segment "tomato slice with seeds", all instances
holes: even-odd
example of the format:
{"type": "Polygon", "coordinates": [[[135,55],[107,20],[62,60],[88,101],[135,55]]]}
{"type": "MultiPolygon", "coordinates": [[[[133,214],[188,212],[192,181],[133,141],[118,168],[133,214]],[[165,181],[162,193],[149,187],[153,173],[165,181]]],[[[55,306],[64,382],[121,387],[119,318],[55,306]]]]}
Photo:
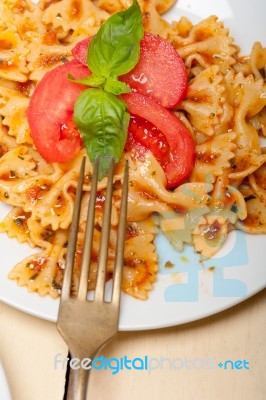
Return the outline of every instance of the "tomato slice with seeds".
{"type": "Polygon", "coordinates": [[[154,125],[150,122],[136,115],[131,115],[130,122],[128,130],[128,144],[126,149],[130,148],[131,134],[135,140],[147,149],[151,150],[156,159],[162,164],[164,164],[170,161],[170,147],[168,143],[164,134],[154,125]]]}
{"type": "MultiPolygon", "coordinates": [[[[131,114],[136,115],[145,120],[157,128],[153,132],[159,132],[163,134],[169,146],[169,153],[167,162],[161,162],[161,165],[166,175],[167,181],[167,188],[174,188],[183,182],[191,174],[195,161],[195,148],[194,141],[187,127],[170,111],[163,107],[147,96],[133,92],[121,95],[122,99],[127,103],[128,109],[131,114]]],[[[143,148],[147,148],[153,152],[154,148],[151,142],[145,140],[146,133],[144,134],[146,123],[142,126],[143,137],[140,141],[141,127],[137,129],[137,134],[131,130],[131,143],[130,137],[127,146],[132,145],[131,151],[136,154],[143,152],[143,148]],[[139,143],[137,148],[134,143],[139,143]],[[144,147],[141,143],[145,143],[144,147]]],[[[139,126],[141,123],[141,119],[139,119],[139,126]]]]}
{"type": "Polygon", "coordinates": [[[73,115],[74,105],[79,95],[86,87],[83,85],[73,82],[68,79],[68,73],[72,74],[75,78],[84,78],[90,74],[89,70],[82,64],[75,60],[73,60],[57,67],[51,71],[47,72],[36,88],[30,100],[30,103],[27,111],[27,115],[33,141],[38,151],[46,161],[62,163],[71,160],[79,150],[82,144],[80,134],[73,121],[73,115]]]}
{"type": "MultiPolygon", "coordinates": [[[[132,90],[150,97],[162,105],[167,108],[172,108],[184,98],[186,93],[188,81],[186,69],[183,61],[174,48],[170,43],[156,35],[149,33],[145,33],[144,37],[140,43],[140,60],[133,70],[127,74],[119,77],[119,80],[123,81],[129,85],[132,90]]],[[[87,65],[87,50],[92,37],[85,39],[77,44],[72,51],[74,58],[85,65],[87,65]]]]}

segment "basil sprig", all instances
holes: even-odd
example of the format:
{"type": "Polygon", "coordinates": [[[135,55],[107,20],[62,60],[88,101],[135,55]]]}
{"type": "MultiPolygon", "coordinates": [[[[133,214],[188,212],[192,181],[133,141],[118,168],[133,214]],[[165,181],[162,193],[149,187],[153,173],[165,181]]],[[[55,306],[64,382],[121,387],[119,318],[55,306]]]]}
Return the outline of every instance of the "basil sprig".
{"type": "Polygon", "coordinates": [[[87,58],[88,66],[92,74],[86,78],[77,80],[70,75],[69,79],[93,87],[82,92],[75,103],[74,112],[74,121],[80,131],[85,146],[91,162],[100,156],[100,180],[107,172],[109,167],[110,159],[114,158],[115,162],[119,161],[125,144],[130,116],[126,105],[117,95],[131,91],[126,84],[118,80],[118,76],[125,74],[134,68],[140,58],[140,42],[143,37],[142,14],[137,0],[133,0],[133,4],[129,9],[112,15],[101,27],[90,43],[87,58]]]}
{"type": "Polygon", "coordinates": [[[91,88],[82,92],[77,101],[74,109],[75,121],[79,128],[83,138],[83,141],[90,158],[92,161],[100,156],[101,179],[108,170],[110,162],[110,157],[114,157],[115,160],[119,159],[124,147],[130,115],[126,111],[126,105],[119,97],[100,88],[91,88]]]}
{"type": "Polygon", "coordinates": [[[140,56],[140,48],[139,43],[143,36],[142,17],[140,9],[137,1],[134,1],[132,6],[128,10],[116,13],[107,20],[102,26],[95,37],[93,38],[89,47],[87,58],[88,65],[93,74],[97,76],[103,75],[104,77],[117,76],[125,74],[134,68],[138,61],[140,56]]]}

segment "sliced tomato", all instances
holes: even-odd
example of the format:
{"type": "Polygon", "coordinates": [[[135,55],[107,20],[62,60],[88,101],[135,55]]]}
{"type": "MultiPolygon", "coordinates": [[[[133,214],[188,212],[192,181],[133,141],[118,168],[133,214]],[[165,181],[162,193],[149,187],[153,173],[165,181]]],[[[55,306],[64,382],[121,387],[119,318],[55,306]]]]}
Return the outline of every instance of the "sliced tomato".
{"type": "Polygon", "coordinates": [[[145,33],[144,37],[141,42],[140,53],[140,60],[134,69],[124,76],[118,78],[125,82],[133,89],[142,94],[149,96],[162,105],[167,108],[172,108],[185,97],[188,81],[186,69],[183,61],[174,48],[170,43],[156,35],[149,33],[145,33]]]}
{"type": "Polygon", "coordinates": [[[87,66],[87,56],[88,48],[89,44],[93,37],[94,36],[81,40],[83,41],[78,42],[72,50],[72,54],[75,59],[84,65],[87,66]]]}
{"type": "MultiPolygon", "coordinates": [[[[128,131],[128,143],[132,140],[132,135],[135,140],[147,149],[151,150],[153,154],[160,163],[164,164],[170,161],[170,148],[165,136],[160,130],[150,122],[140,117],[135,115],[131,115],[128,131]]],[[[128,144],[129,147],[130,149],[130,144],[128,144]]]]}
{"type": "MultiPolygon", "coordinates": [[[[131,89],[139,93],[147,95],[167,108],[172,108],[184,98],[186,93],[188,80],[185,66],[183,61],[174,48],[170,43],[156,35],[146,32],[140,44],[140,60],[134,69],[127,74],[119,77],[119,80],[123,81],[129,85],[131,89]]],[[[87,38],[77,44],[72,51],[73,56],[80,62],[87,66],[87,51],[91,38],[87,38]]]]}
{"type": "MultiPolygon", "coordinates": [[[[152,124],[157,128],[157,132],[159,131],[164,134],[169,146],[169,152],[168,161],[161,163],[161,165],[166,175],[167,181],[167,188],[174,188],[185,180],[191,174],[195,161],[195,148],[194,141],[189,131],[183,123],[170,111],[163,107],[147,96],[133,92],[131,93],[121,95],[122,99],[126,102],[130,113],[138,116],[152,124]]],[[[134,135],[134,131],[130,131],[134,138],[129,139],[129,143],[126,145],[129,146],[131,141],[131,145],[134,146],[134,141],[139,142],[138,136],[134,135]]],[[[132,149],[132,152],[143,151],[144,144],[139,143],[142,147],[132,149]]],[[[152,151],[153,151],[153,147],[147,142],[144,146],[152,151]]],[[[138,133],[140,136],[141,132],[139,129],[138,133]]],[[[138,123],[142,123],[140,119],[138,123]]]]}
{"type": "Polygon", "coordinates": [[[89,75],[89,70],[82,64],[75,60],[73,60],[57,67],[46,74],[37,86],[30,100],[30,103],[27,111],[27,115],[33,141],[36,148],[45,160],[49,162],[58,162],[60,163],[68,161],[78,152],[81,146],[81,138],[78,130],[73,121],[73,113],[75,101],[79,95],[86,87],[83,85],[73,82],[68,79],[68,72],[76,78],[83,78],[89,75]]]}

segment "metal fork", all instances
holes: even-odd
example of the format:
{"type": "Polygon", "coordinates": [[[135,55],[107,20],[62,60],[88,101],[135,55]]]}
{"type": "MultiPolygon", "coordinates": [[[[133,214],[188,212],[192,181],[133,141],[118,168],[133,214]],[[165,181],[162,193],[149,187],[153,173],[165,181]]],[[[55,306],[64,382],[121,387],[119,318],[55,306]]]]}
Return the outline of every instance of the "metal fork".
{"type": "Polygon", "coordinates": [[[67,396],[68,400],[82,400],[86,398],[89,373],[89,359],[92,360],[98,351],[109,342],[118,331],[119,312],[121,288],[121,283],[124,254],[127,207],[128,179],[128,163],[126,162],[124,174],[116,248],[111,301],[104,301],[106,265],[108,252],[113,186],[114,162],[111,161],[106,192],[102,230],[101,235],[97,277],[94,300],[87,300],[89,268],[92,250],[95,209],[99,164],[99,159],[95,162],[90,195],[84,241],[78,289],[75,297],[71,296],[71,284],[78,232],[85,166],[86,158],[82,162],[77,188],[72,224],[71,224],[65,270],[58,316],[57,327],[61,335],[67,344],[72,358],[80,361],[77,369],[70,369],[70,375],[67,396]],[[81,365],[81,360],[86,361],[81,365]]]}

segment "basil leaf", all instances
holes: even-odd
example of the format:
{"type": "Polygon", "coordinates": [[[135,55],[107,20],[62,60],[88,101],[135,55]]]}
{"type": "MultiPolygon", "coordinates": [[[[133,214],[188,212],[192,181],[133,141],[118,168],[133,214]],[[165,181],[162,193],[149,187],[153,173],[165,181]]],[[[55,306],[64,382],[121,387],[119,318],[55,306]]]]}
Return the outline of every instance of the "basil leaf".
{"type": "Polygon", "coordinates": [[[68,74],[68,79],[74,82],[78,83],[92,87],[104,87],[104,91],[105,90],[116,95],[119,95],[123,93],[127,93],[131,92],[131,90],[126,84],[126,83],[120,81],[116,78],[110,77],[106,78],[102,76],[96,76],[92,74],[85,78],[79,79],[75,79],[75,78],[72,74],[68,74]]]}
{"type": "Polygon", "coordinates": [[[88,76],[85,78],[79,79],[75,79],[75,78],[72,74],[68,74],[68,79],[74,82],[93,87],[97,87],[101,86],[105,83],[106,79],[105,77],[101,76],[96,76],[92,74],[88,76]]]}
{"type": "Polygon", "coordinates": [[[106,77],[122,75],[132,70],[139,60],[140,54],[140,41],[143,37],[142,15],[139,5],[136,0],[133,0],[132,6],[126,10],[112,15],[101,27],[90,43],[87,58],[88,65],[93,74],[106,77]]]}
{"type": "Polygon", "coordinates": [[[108,77],[110,78],[107,78],[104,85],[104,89],[108,92],[112,93],[116,95],[119,95],[123,93],[130,93],[131,91],[131,89],[126,85],[127,84],[116,79],[118,78],[108,77]]]}
{"type": "Polygon", "coordinates": [[[96,158],[100,157],[100,180],[108,170],[111,157],[116,162],[120,160],[125,144],[130,117],[126,105],[117,95],[130,92],[130,88],[124,83],[118,80],[118,76],[126,73],[133,69],[139,60],[140,56],[140,42],[143,37],[142,14],[137,0],[133,0],[132,6],[127,10],[114,14],[103,24],[94,38],[90,41],[87,57],[88,66],[92,74],[85,78],[76,80],[73,76],[69,75],[69,79],[93,87],[82,92],[75,103],[74,112],[74,121],[79,129],[90,160],[94,162],[96,158]]]}
{"type": "Polygon", "coordinates": [[[82,92],[75,103],[74,112],[74,119],[75,123],[79,129],[85,146],[91,162],[93,163],[96,158],[100,156],[99,173],[99,179],[102,179],[108,170],[110,157],[113,157],[115,162],[119,161],[125,144],[130,116],[126,109],[126,104],[118,97],[111,93],[109,93],[100,88],[91,88],[82,92]]]}

